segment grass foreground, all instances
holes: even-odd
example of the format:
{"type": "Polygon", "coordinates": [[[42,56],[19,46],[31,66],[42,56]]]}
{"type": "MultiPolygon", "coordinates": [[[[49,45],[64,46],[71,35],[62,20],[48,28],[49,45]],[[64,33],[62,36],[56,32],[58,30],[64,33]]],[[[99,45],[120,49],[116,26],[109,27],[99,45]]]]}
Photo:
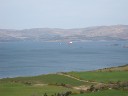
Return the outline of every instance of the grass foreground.
{"type": "Polygon", "coordinates": [[[126,65],[117,67],[107,68],[92,71],[78,72],[73,72],[50,74],[37,76],[29,77],[22,77],[10,78],[6,78],[0,79],[0,96],[108,96],[109,93],[109,96],[128,96],[128,64],[126,65]]]}

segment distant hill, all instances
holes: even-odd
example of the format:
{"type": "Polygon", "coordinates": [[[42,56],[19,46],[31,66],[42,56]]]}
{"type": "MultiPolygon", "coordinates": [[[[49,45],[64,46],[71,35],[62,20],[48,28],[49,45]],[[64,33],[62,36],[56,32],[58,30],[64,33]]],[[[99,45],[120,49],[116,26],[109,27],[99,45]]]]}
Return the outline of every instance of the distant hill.
{"type": "Polygon", "coordinates": [[[36,28],[20,30],[6,29],[0,29],[0,41],[8,41],[25,40],[33,40],[50,41],[78,41],[95,40],[128,40],[128,25],[114,25],[110,26],[99,26],[83,28],[69,29],[50,28],[36,28]]]}

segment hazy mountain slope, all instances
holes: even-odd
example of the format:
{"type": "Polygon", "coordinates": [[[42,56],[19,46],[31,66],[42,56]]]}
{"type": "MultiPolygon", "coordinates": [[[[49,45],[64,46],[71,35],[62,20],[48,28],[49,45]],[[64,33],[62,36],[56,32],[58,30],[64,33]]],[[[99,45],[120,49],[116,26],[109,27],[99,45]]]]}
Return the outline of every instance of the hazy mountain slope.
{"type": "Polygon", "coordinates": [[[0,41],[4,41],[17,40],[34,40],[51,41],[76,41],[93,40],[128,40],[128,25],[115,25],[111,26],[100,26],[84,28],[71,29],[67,29],[51,28],[38,28],[28,29],[20,30],[4,29],[0,29],[0,41]]]}

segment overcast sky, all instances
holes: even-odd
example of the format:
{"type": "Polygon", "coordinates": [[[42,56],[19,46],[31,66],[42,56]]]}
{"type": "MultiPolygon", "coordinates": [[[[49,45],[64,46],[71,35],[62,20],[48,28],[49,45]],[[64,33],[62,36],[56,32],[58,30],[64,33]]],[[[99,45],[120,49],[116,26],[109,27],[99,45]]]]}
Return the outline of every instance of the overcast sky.
{"type": "Polygon", "coordinates": [[[112,25],[123,24],[128,25],[128,0],[0,0],[0,29],[2,28],[11,29],[17,29],[36,28],[47,28],[45,27],[52,28],[82,28],[92,26],[108,25],[112,25]]]}

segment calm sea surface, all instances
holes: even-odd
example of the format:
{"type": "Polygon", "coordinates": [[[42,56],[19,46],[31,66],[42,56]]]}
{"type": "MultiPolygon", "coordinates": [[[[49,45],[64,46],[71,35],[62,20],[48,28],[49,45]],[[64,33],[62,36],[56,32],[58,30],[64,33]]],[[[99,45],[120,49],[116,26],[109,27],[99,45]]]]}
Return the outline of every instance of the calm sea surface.
{"type": "Polygon", "coordinates": [[[72,44],[56,42],[38,42],[34,41],[28,42],[23,41],[21,42],[4,42],[0,43],[0,78],[12,77],[21,76],[30,76],[43,74],[59,72],[75,71],[92,70],[108,67],[121,65],[128,64],[128,48],[123,47],[124,45],[128,45],[128,41],[103,42],[73,42],[72,44]]]}

